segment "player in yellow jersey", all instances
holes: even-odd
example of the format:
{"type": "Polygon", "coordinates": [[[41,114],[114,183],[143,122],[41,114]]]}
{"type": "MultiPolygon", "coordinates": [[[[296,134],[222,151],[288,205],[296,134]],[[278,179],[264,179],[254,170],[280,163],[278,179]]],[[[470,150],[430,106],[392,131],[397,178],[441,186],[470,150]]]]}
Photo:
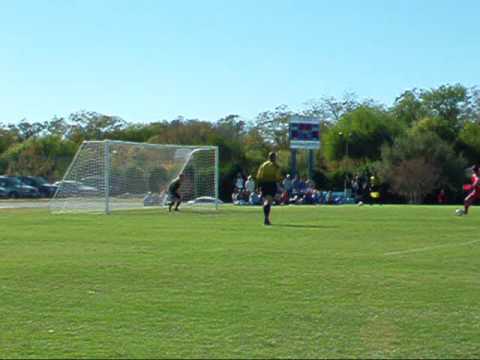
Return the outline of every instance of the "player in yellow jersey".
{"type": "Polygon", "coordinates": [[[258,170],[257,177],[257,182],[262,194],[263,201],[264,221],[264,225],[271,225],[270,220],[270,212],[273,199],[277,192],[277,182],[281,182],[281,174],[280,169],[276,162],[276,154],[272,151],[269,155],[269,159],[260,166],[258,170]]]}

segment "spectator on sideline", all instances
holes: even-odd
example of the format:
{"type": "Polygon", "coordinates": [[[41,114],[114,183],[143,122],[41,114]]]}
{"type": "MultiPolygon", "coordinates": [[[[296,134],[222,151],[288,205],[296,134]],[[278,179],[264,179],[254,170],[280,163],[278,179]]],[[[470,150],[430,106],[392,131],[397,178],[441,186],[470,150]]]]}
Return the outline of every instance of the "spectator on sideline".
{"type": "Polygon", "coordinates": [[[249,196],[248,192],[244,189],[242,192],[241,190],[237,199],[239,203],[239,205],[247,205],[249,201],[249,196]]]}
{"type": "Polygon", "coordinates": [[[249,204],[252,205],[261,205],[261,194],[255,191],[254,191],[250,193],[249,200],[249,204]]]}
{"type": "Polygon", "coordinates": [[[296,205],[300,205],[304,203],[304,194],[296,191],[294,190],[292,198],[290,198],[290,202],[296,204],[296,205]]]}
{"type": "Polygon", "coordinates": [[[237,200],[239,193],[238,189],[236,188],[234,188],[234,192],[233,190],[231,197],[232,199],[232,203],[234,203],[235,204],[237,200]]]}
{"type": "Polygon", "coordinates": [[[300,181],[298,175],[295,175],[292,181],[292,192],[299,192],[299,183],[300,181]]]}
{"type": "Polygon", "coordinates": [[[244,189],[244,180],[242,175],[239,171],[235,180],[235,188],[241,191],[244,189]]]}
{"type": "Polygon", "coordinates": [[[360,189],[359,187],[360,200],[364,202],[364,203],[368,203],[369,201],[370,196],[369,195],[369,183],[367,179],[368,178],[362,177],[360,179],[360,189]]]}
{"type": "Polygon", "coordinates": [[[235,190],[232,194],[232,201],[234,205],[248,205],[249,203],[249,195],[246,190],[243,190],[241,191],[237,189],[235,189],[235,190]]]}
{"type": "Polygon", "coordinates": [[[379,204],[380,202],[380,196],[378,179],[374,176],[373,175],[370,177],[370,181],[368,185],[369,187],[369,204],[372,205],[375,203],[379,204]]]}
{"type": "Polygon", "coordinates": [[[326,198],[326,203],[332,205],[334,204],[333,192],[330,189],[327,193],[326,198]]]}
{"type": "Polygon", "coordinates": [[[316,192],[315,187],[313,181],[308,179],[306,182],[306,186],[304,194],[304,203],[307,204],[315,204],[315,199],[316,197],[315,190],[316,192]]]}
{"type": "Polygon", "coordinates": [[[315,188],[315,184],[314,184],[313,180],[306,178],[305,185],[305,191],[308,191],[315,188]]]}
{"type": "Polygon", "coordinates": [[[287,191],[283,191],[280,197],[280,203],[285,205],[289,205],[290,203],[290,197],[287,191]]]}
{"type": "Polygon", "coordinates": [[[249,195],[256,191],[255,190],[256,185],[254,180],[252,176],[253,175],[249,175],[246,182],[245,183],[245,188],[249,195]]]}
{"type": "Polygon", "coordinates": [[[307,189],[307,181],[308,181],[306,177],[302,177],[304,178],[300,178],[298,185],[299,189],[299,191],[302,195],[303,197],[306,193],[307,189]]]}
{"type": "Polygon", "coordinates": [[[437,196],[437,200],[438,204],[446,204],[447,200],[446,194],[444,189],[441,189],[437,196]]]}
{"type": "Polygon", "coordinates": [[[292,195],[293,183],[290,174],[287,174],[282,183],[284,190],[288,195],[289,197],[292,195]]]}
{"type": "Polygon", "coordinates": [[[355,198],[357,197],[359,192],[360,184],[359,176],[357,175],[352,179],[351,183],[352,195],[353,198],[355,198]]]}
{"type": "Polygon", "coordinates": [[[277,191],[274,197],[274,203],[278,205],[283,205],[285,204],[284,200],[284,196],[285,192],[283,186],[279,184],[277,186],[277,191]]]}

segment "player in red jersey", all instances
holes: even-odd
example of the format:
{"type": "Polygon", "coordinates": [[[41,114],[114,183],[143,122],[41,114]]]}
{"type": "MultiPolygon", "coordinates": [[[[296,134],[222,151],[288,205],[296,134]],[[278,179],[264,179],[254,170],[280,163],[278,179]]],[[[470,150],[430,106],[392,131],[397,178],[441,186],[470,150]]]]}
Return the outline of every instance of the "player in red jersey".
{"type": "Polygon", "coordinates": [[[466,188],[472,191],[467,195],[467,196],[464,201],[464,214],[467,215],[468,213],[469,207],[476,201],[474,200],[480,199],[480,166],[478,165],[474,165],[472,169],[473,173],[471,180],[472,184],[466,188]]]}

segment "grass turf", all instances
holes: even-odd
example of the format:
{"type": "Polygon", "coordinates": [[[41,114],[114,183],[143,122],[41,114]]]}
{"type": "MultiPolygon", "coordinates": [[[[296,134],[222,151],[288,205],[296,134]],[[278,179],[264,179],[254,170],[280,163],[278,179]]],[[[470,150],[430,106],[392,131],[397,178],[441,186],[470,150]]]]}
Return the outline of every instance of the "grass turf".
{"type": "Polygon", "coordinates": [[[187,210],[178,214],[155,211],[123,212],[110,215],[49,215],[45,210],[2,210],[0,217],[0,358],[240,358],[336,358],[354,357],[383,358],[480,358],[480,280],[479,275],[480,242],[476,242],[480,221],[480,211],[474,208],[470,217],[454,217],[452,207],[409,206],[277,207],[272,210],[273,227],[263,227],[261,208],[235,208],[226,206],[217,212],[194,212],[187,210]]]}

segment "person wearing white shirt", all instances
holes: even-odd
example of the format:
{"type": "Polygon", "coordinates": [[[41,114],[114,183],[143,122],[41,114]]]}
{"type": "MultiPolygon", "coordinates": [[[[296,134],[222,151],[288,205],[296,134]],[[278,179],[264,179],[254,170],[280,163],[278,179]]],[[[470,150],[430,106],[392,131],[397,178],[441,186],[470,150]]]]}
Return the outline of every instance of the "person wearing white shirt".
{"type": "Polygon", "coordinates": [[[282,183],[284,189],[288,194],[290,196],[292,195],[293,183],[289,174],[288,173],[282,183]]]}
{"type": "Polygon", "coordinates": [[[242,175],[240,174],[242,173],[238,173],[237,177],[235,181],[235,187],[240,190],[243,190],[244,186],[244,180],[242,175]]]}
{"type": "Polygon", "coordinates": [[[249,175],[245,184],[246,189],[249,194],[253,193],[255,190],[255,182],[251,175],[249,175]]]}

